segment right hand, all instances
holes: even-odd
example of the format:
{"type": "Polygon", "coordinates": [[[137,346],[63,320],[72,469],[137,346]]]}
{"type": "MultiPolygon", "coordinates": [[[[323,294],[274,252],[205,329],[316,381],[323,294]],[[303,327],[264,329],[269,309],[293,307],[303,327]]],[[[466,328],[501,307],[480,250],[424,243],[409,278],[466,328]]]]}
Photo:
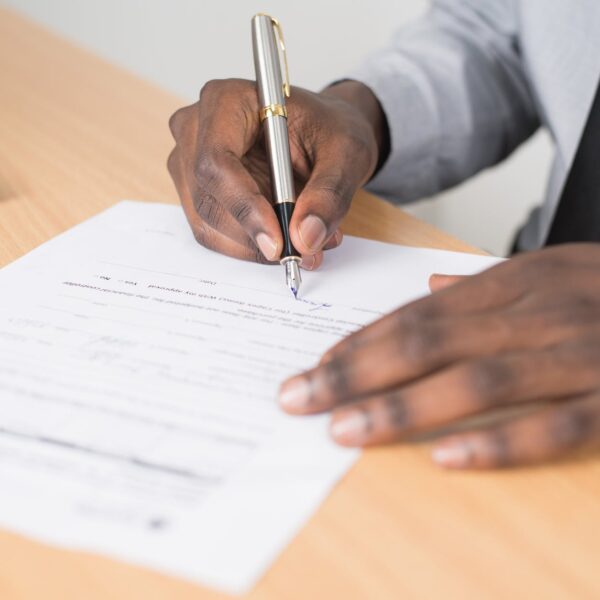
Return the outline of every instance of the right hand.
{"type": "MultiPolygon", "coordinates": [[[[280,228],[271,203],[270,175],[259,117],[259,105],[254,81],[232,80],[211,80],[202,89],[199,101],[174,113],[169,124],[177,145],[168,158],[168,167],[177,189],[186,215],[196,238],[203,246],[230,256],[258,262],[271,262],[279,260],[283,244],[280,228]]],[[[291,225],[291,240],[303,258],[302,265],[310,270],[321,264],[324,249],[336,247],[343,239],[338,225],[348,210],[355,191],[368,180],[377,165],[383,115],[375,97],[367,86],[350,80],[336,85],[319,94],[295,87],[287,102],[289,135],[297,198],[291,225]]]]}

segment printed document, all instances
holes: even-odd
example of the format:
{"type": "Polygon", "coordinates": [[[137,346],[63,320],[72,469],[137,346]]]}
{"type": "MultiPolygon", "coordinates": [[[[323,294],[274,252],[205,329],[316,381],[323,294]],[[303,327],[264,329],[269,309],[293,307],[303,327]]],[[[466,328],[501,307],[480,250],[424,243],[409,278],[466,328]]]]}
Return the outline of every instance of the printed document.
{"type": "Polygon", "coordinates": [[[340,248],[327,253],[325,264],[318,272],[305,273],[300,299],[296,301],[285,286],[282,267],[245,263],[208,251],[197,244],[179,206],[125,201],[47,243],[0,271],[0,526],[52,544],[104,554],[233,593],[242,593],[252,586],[354,462],[359,453],[335,446],[327,436],[327,415],[302,418],[283,415],[275,400],[281,380],[316,363],[323,352],[339,339],[398,306],[427,293],[427,279],[432,272],[471,273],[492,265],[497,259],[455,253],[407,248],[347,237],[340,248]]]}

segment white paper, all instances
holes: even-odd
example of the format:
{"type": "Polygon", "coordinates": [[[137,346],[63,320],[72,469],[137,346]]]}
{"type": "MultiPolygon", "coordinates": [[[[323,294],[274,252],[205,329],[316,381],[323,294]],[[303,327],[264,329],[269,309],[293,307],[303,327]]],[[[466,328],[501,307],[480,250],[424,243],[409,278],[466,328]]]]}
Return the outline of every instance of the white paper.
{"type": "Polygon", "coordinates": [[[243,263],[206,250],[195,242],[179,207],[125,201],[44,245],[0,271],[0,525],[55,544],[102,553],[235,593],[248,590],[355,460],[358,453],[332,445],[326,433],[327,417],[294,418],[283,415],[276,405],[276,388],[285,377],[314,364],[331,343],[398,305],[426,293],[428,276],[433,272],[470,273],[493,264],[495,259],[454,253],[406,248],[346,237],[341,248],[330,252],[320,272],[305,273],[301,300],[295,302],[285,287],[281,268],[243,263]]]}

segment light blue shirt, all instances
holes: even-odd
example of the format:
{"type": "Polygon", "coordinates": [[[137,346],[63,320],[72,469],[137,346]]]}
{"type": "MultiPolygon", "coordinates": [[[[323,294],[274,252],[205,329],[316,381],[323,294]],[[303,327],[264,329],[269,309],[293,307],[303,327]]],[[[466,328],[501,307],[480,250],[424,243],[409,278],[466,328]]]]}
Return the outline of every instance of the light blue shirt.
{"type": "Polygon", "coordinates": [[[373,191],[401,203],[428,196],[459,183],[475,173],[502,160],[541,125],[550,130],[556,149],[544,203],[532,213],[520,239],[521,249],[533,249],[544,245],[568,170],[573,159],[600,77],[600,0],[434,0],[428,13],[418,21],[399,30],[386,47],[371,56],[348,77],[368,84],[379,99],[388,119],[391,137],[391,152],[387,161],[368,187],[373,191]]]}

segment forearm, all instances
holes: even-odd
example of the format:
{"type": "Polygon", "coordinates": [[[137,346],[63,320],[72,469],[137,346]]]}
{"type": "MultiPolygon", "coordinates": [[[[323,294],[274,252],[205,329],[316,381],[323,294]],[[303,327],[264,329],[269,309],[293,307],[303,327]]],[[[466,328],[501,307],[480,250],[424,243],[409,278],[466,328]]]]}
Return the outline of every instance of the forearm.
{"type": "Polygon", "coordinates": [[[406,201],[430,195],[460,182],[480,170],[501,160],[536,129],[538,121],[518,46],[517,30],[510,0],[437,1],[430,12],[419,21],[402,29],[387,47],[367,59],[363,65],[348,76],[360,81],[375,95],[389,123],[391,146],[389,159],[370,184],[373,190],[406,201]]]}

